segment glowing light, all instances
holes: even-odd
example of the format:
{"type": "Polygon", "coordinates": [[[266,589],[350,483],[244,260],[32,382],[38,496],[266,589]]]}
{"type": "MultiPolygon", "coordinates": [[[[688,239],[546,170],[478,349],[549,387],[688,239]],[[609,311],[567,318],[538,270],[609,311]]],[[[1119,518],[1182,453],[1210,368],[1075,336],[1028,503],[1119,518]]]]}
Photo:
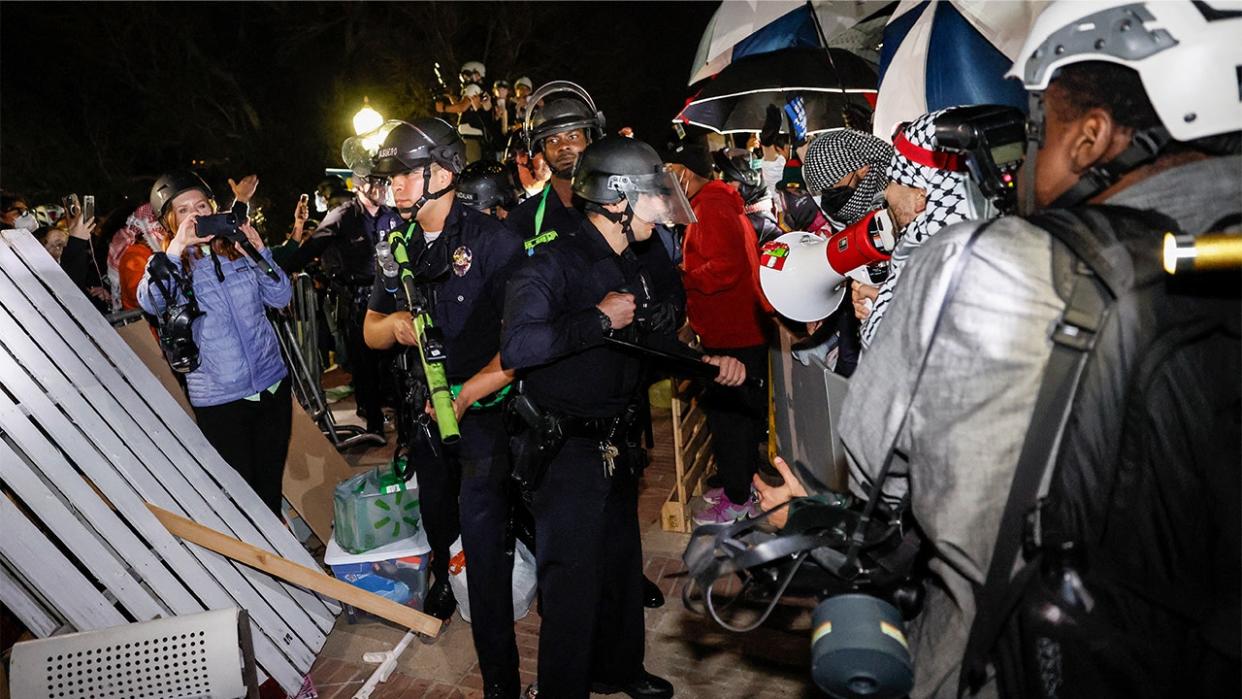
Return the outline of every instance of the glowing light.
{"type": "Polygon", "coordinates": [[[370,106],[368,98],[364,96],[364,106],[353,116],[353,125],[356,135],[361,135],[365,133],[373,131],[380,127],[384,122],[383,116],[377,111],[370,106]]]}

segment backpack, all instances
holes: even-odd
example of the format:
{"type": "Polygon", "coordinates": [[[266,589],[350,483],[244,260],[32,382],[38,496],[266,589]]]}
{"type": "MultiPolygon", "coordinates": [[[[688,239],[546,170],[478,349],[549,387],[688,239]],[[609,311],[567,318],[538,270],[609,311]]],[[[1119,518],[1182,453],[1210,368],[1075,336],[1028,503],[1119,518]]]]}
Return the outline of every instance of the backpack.
{"type": "Polygon", "coordinates": [[[1152,212],[1106,205],[1042,213],[1030,220],[1053,236],[1053,280],[1067,307],[1053,334],[1054,345],[1011,489],[985,584],[976,589],[977,612],[964,659],[959,695],[982,686],[989,661],[996,670],[999,696],[1017,698],[1240,697],[1239,589],[1242,584],[1242,536],[1241,532],[1242,412],[1241,276],[1236,271],[1170,276],[1161,267],[1161,233],[1178,230],[1174,221],[1152,212]],[[1047,495],[1038,499],[1039,483],[1047,481],[1047,495]],[[1023,565],[1010,577],[1020,554],[1023,565]]]}

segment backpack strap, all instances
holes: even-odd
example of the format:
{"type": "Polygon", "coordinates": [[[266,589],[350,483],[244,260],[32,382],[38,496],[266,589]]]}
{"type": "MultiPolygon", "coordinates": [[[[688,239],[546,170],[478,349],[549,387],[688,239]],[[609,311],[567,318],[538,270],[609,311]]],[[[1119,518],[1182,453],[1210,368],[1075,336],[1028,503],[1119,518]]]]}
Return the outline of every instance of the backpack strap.
{"type": "MultiPolygon", "coordinates": [[[[1034,510],[1036,531],[1039,527],[1037,502],[1041,485],[1058,454],[1061,434],[1068,419],[1085,365],[1109,310],[1111,301],[1103,281],[1092,270],[1090,261],[1077,266],[1066,306],[1052,333],[1053,348],[1038,392],[1031,422],[1016,467],[984,585],[975,589],[976,613],[969,635],[959,681],[958,696],[976,692],[986,680],[986,668],[989,654],[998,638],[1015,601],[1011,591],[1010,577],[1020,553],[1027,516],[1034,510]]],[[[1031,221],[1050,231],[1057,241],[1074,236],[1087,250],[1091,239],[1052,229],[1066,226],[1066,217],[1041,217],[1031,221]]],[[[1081,220],[1068,213],[1068,218],[1081,225],[1081,220]]],[[[1096,254],[1094,261],[1100,263],[1104,258],[1096,254]]],[[[1066,245],[1077,255],[1079,251],[1071,245],[1066,245]]]]}

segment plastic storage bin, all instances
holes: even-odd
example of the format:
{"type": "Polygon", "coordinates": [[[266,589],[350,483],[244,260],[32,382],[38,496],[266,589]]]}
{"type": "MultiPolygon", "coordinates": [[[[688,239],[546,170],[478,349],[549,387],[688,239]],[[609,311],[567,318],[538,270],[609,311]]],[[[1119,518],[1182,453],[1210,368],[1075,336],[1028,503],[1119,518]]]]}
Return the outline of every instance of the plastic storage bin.
{"type": "MultiPolygon", "coordinates": [[[[421,529],[417,535],[385,545],[362,554],[352,554],[344,550],[337,541],[335,534],[327,545],[324,561],[337,578],[401,604],[421,610],[428,586],[430,548],[421,529]]],[[[351,623],[355,617],[355,610],[347,607],[351,623]]]]}

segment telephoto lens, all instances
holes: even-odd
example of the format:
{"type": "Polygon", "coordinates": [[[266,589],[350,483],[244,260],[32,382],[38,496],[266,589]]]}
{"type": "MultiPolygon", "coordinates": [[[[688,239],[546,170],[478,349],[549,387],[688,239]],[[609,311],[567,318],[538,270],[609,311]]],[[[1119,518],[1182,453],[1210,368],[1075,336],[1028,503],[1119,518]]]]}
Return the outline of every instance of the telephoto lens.
{"type": "Polygon", "coordinates": [[[897,608],[882,599],[861,593],[850,593],[827,598],[820,602],[813,612],[812,677],[818,687],[837,699],[897,699],[908,694],[913,685],[913,669],[901,615],[897,608]]]}

